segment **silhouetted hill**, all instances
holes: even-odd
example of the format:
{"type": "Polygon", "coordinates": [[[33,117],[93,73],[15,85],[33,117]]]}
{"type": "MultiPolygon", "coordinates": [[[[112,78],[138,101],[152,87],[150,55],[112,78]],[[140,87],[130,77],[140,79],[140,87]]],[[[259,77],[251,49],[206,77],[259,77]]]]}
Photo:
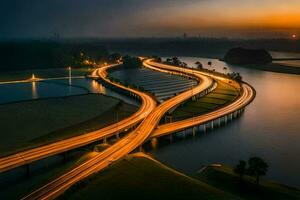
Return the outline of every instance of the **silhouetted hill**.
{"type": "Polygon", "coordinates": [[[272,62],[272,58],[271,56],[266,50],[262,49],[254,49],[236,48],[232,48],[226,53],[224,57],[224,61],[231,64],[245,65],[250,64],[267,64],[272,62]]]}

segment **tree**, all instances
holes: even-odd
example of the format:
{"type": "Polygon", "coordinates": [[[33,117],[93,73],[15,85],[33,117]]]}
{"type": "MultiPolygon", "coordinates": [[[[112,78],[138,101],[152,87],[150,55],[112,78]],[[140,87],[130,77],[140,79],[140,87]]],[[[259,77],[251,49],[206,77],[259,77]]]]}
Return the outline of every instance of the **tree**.
{"type": "Polygon", "coordinates": [[[242,81],[242,77],[239,73],[233,72],[232,73],[228,73],[228,76],[233,79],[237,81],[242,81]]]}
{"type": "Polygon", "coordinates": [[[210,61],[209,60],[207,64],[211,67],[212,66],[212,62],[210,61]]]}
{"type": "Polygon", "coordinates": [[[110,61],[115,62],[121,59],[122,58],[121,54],[117,53],[114,53],[109,56],[110,61]]]}
{"type": "Polygon", "coordinates": [[[187,67],[188,66],[187,63],[183,62],[181,63],[182,67],[187,67]]]}
{"type": "Polygon", "coordinates": [[[268,169],[268,164],[262,159],[258,157],[251,157],[250,159],[249,157],[248,164],[249,165],[248,172],[249,174],[255,176],[256,178],[256,183],[259,184],[259,177],[265,175],[268,169]]]}
{"type": "Polygon", "coordinates": [[[139,58],[135,57],[133,57],[126,55],[128,56],[124,56],[123,59],[123,66],[126,68],[137,68],[142,66],[142,62],[139,58]]]}
{"type": "Polygon", "coordinates": [[[171,58],[167,58],[166,61],[167,63],[171,63],[172,61],[172,59],[171,58]]]}
{"type": "Polygon", "coordinates": [[[195,63],[198,69],[202,69],[203,67],[202,63],[198,61],[196,62],[195,63]]]}
{"type": "Polygon", "coordinates": [[[173,57],[172,60],[174,65],[177,66],[181,66],[181,62],[177,57],[173,57]]]}
{"type": "Polygon", "coordinates": [[[244,173],[245,175],[246,169],[246,161],[242,160],[240,160],[238,164],[235,166],[234,171],[236,174],[239,174],[240,180],[241,183],[243,179],[243,177],[244,173]]]}
{"type": "Polygon", "coordinates": [[[153,58],[155,62],[162,62],[162,61],[161,57],[157,56],[156,57],[155,55],[151,57],[153,58]]]}

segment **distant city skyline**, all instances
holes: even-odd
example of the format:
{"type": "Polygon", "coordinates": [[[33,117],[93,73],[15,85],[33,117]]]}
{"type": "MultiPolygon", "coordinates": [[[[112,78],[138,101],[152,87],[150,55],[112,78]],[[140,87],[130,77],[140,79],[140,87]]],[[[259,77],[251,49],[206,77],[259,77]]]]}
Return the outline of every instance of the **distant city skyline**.
{"type": "Polygon", "coordinates": [[[231,0],[189,0],[185,1],[177,0],[154,0],[150,1],[136,0],[75,0],[71,1],[65,0],[29,0],[25,1],[19,0],[5,0],[0,2],[0,25],[1,29],[0,34],[0,39],[13,38],[48,38],[58,34],[62,37],[103,37],[107,38],[122,37],[177,37],[182,36],[186,32],[187,36],[200,37],[260,38],[297,38],[300,33],[300,0],[243,0],[239,1],[231,0]]]}

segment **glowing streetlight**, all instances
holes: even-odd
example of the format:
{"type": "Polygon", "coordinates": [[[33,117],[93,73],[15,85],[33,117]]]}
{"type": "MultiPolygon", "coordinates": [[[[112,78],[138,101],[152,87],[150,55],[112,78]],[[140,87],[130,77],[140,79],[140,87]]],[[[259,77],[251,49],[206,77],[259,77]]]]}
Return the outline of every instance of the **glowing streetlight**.
{"type": "Polygon", "coordinates": [[[295,35],[294,33],[292,36],[293,39],[296,39],[297,37],[296,33],[295,35]]]}
{"type": "Polygon", "coordinates": [[[73,84],[72,83],[72,79],[71,81],[72,75],[72,69],[69,65],[68,69],[69,73],[69,85],[73,84]]]}

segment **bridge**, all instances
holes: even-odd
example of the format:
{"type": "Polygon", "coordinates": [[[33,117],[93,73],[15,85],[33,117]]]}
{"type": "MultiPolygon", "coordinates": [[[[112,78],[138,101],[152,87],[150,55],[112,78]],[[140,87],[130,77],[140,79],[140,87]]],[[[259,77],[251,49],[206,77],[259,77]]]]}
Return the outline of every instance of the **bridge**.
{"type": "MultiPolygon", "coordinates": [[[[137,128],[121,139],[103,152],[63,175],[25,197],[23,199],[53,199],[63,192],[72,185],[77,182],[94,173],[107,167],[110,163],[119,159],[131,152],[140,146],[151,137],[158,137],[169,133],[196,125],[196,124],[214,120],[221,117],[226,117],[231,115],[235,115],[235,113],[240,113],[243,109],[254,97],[255,92],[253,90],[250,86],[243,88],[244,94],[232,105],[202,118],[202,122],[200,118],[193,122],[193,123],[186,121],[182,123],[183,125],[178,126],[178,124],[166,124],[170,127],[164,128],[159,126],[157,130],[158,123],[161,118],[168,110],[198,94],[207,93],[213,86],[215,84],[212,77],[196,71],[192,69],[186,69],[183,73],[182,68],[153,62],[151,59],[144,62],[145,66],[153,69],[160,70],[171,73],[175,72],[180,73],[197,78],[200,82],[200,84],[189,90],[181,93],[174,97],[162,103],[156,107],[155,101],[153,99],[151,105],[152,111],[145,113],[146,116],[137,128]]],[[[107,68],[102,68],[95,71],[101,79],[105,80],[111,84],[116,84],[107,80],[107,68]]],[[[116,86],[121,87],[125,87],[117,84],[116,86]]],[[[130,88],[123,88],[127,90],[130,88]]],[[[225,78],[219,77],[221,79],[225,78]]]]}

